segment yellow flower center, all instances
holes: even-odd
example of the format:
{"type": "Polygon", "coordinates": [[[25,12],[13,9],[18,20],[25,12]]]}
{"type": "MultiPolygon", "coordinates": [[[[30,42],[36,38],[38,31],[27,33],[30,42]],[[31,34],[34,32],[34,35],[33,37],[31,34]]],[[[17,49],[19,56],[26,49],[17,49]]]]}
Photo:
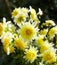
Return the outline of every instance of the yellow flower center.
{"type": "Polygon", "coordinates": [[[26,60],[30,61],[32,63],[37,57],[37,52],[38,52],[36,48],[32,47],[31,46],[29,50],[28,48],[26,52],[25,50],[25,56],[26,60]]]}
{"type": "Polygon", "coordinates": [[[28,36],[32,34],[32,30],[31,29],[27,29],[26,31],[26,35],[28,35],[28,36]]]}
{"type": "Polygon", "coordinates": [[[53,57],[49,54],[46,55],[46,60],[51,60],[52,58],[53,57]]]}
{"type": "Polygon", "coordinates": [[[27,56],[27,58],[31,60],[35,58],[35,53],[31,52],[28,52],[26,56],[27,56]]]}
{"type": "Polygon", "coordinates": [[[25,16],[23,15],[19,16],[16,20],[16,22],[20,23],[24,21],[25,20],[25,16]]]}
{"type": "Polygon", "coordinates": [[[23,26],[20,31],[21,36],[26,40],[31,40],[35,37],[36,33],[36,31],[34,27],[30,24],[27,24],[23,26]]]}
{"type": "Polygon", "coordinates": [[[56,61],[56,56],[54,50],[53,52],[51,51],[47,52],[44,53],[44,58],[43,56],[44,60],[45,60],[50,63],[52,63],[56,61]]]}

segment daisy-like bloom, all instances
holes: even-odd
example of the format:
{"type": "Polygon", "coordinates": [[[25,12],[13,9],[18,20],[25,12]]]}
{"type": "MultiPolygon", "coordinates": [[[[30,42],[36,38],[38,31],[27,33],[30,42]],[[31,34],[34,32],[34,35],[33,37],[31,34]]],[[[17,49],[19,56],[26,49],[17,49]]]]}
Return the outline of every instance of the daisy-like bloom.
{"type": "Polygon", "coordinates": [[[0,23],[0,37],[2,35],[3,31],[3,25],[4,24],[0,23]]]}
{"type": "Polygon", "coordinates": [[[30,48],[28,49],[26,49],[24,58],[29,62],[32,62],[30,63],[34,62],[34,61],[37,57],[38,56],[37,53],[38,52],[37,48],[30,46],[30,48]]]}
{"type": "Polygon", "coordinates": [[[34,39],[37,33],[37,31],[35,27],[30,23],[26,23],[21,27],[20,32],[20,34],[24,40],[30,41],[30,40],[34,39]]]}
{"type": "Polygon", "coordinates": [[[24,42],[24,40],[20,37],[18,38],[16,38],[15,41],[15,45],[18,49],[23,50],[25,50],[28,46],[26,42],[24,42]]]}
{"type": "Polygon", "coordinates": [[[15,8],[12,13],[12,17],[14,18],[18,15],[20,15],[20,13],[25,13],[23,14],[28,15],[29,10],[28,9],[23,7],[24,8],[18,7],[20,8],[15,8]]]}
{"type": "Polygon", "coordinates": [[[36,41],[38,47],[39,45],[40,47],[45,43],[44,38],[44,36],[43,35],[39,35],[36,41]]]}
{"type": "Polygon", "coordinates": [[[48,31],[48,29],[44,29],[40,31],[40,34],[46,36],[46,35],[48,31]]]}
{"type": "Polygon", "coordinates": [[[31,20],[38,22],[39,22],[39,19],[37,18],[37,14],[35,10],[36,9],[33,9],[30,5],[30,11],[29,9],[30,13],[30,16],[31,20]]]}
{"type": "Polygon", "coordinates": [[[53,48],[50,49],[43,53],[43,60],[49,63],[57,62],[56,61],[56,50],[53,48]]]}
{"type": "Polygon", "coordinates": [[[55,26],[55,24],[53,20],[46,20],[46,25],[49,26],[55,26]]]}
{"type": "Polygon", "coordinates": [[[26,17],[28,17],[24,14],[19,14],[18,16],[14,18],[14,22],[18,25],[22,24],[21,23],[26,21],[26,17]]]}
{"type": "Polygon", "coordinates": [[[42,53],[50,49],[51,47],[52,49],[53,44],[52,44],[47,41],[45,41],[45,42],[41,47],[40,49],[41,53],[42,53]]]}
{"type": "Polygon", "coordinates": [[[21,7],[17,8],[14,10],[13,9],[12,16],[14,18],[14,22],[18,25],[19,25],[23,22],[27,20],[25,19],[29,16],[28,15],[29,10],[26,8],[19,8],[21,7]]]}
{"type": "Polygon", "coordinates": [[[16,17],[19,13],[20,9],[19,11],[19,8],[15,8],[12,13],[12,18],[16,17]]]}
{"type": "Polygon", "coordinates": [[[14,47],[12,45],[12,34],[8,32],[6,33],[4,33],[1,40],[2,40],[4,50],[7,54],[8,56],[9,54],[14,52],[14,47]]]}
{"type": "Polygon", "coordinates": [[[48,34],[50,38],[52,38],[56,35],[54,34],[57,34],[57,26],[56,26],[52,28],[51,28],[48,34]]]}

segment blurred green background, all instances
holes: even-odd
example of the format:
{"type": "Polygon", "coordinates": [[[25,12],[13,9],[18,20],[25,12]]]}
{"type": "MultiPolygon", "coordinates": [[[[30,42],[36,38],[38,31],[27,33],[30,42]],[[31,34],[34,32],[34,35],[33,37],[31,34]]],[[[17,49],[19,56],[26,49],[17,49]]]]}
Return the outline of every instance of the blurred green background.
{"type": "MultiPolygon", "coordinates": [[[[38,11],[38,8],[41,8],[42,11],[43,11],[44,14],[43,14],[43,16],[41,17],[41,21],[44,21],[48,19],[51,19],[55,21],[55,23],[57,23],[57,0],[0,0],[0,23],[2,20],[3,17],[6,17],[7,18],[7,20],[13,20],[11,19],[11,13],[15,7],[26,7],[29,8],[29,6],[31,6],[36,9],[36,11],[38,11]]],[[[6,54],[4,54],[4,52],[3,52],[2,43],[0,42],[0,65],[16,65],[17,64],[17,65],[21,65],[22,62],[20,62],[22,59],[19,61],[19,59],[17,59],[15,60],[12,58],[12,55],[8,56],[6,54]],[[18,61],[21,63],[17,63],[18,61]],[[17,61],[17,62],[14,61],[17,61]]],[[[14,56],[14,54],[13,55],[14,56]]]]}

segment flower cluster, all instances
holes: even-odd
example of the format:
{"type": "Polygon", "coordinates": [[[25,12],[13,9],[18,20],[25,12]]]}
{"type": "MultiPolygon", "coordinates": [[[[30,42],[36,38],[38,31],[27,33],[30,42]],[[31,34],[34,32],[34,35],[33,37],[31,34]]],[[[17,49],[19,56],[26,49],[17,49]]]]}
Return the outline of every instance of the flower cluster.
{"type": "Polygon", "coordinates": [[[0,38],[3,45],[4,52],[8,55],[12,54],[14,53],[15,55],[16,51],[23,52],[19,55],[21,56],[22,54],[22,59],[30,63],[32,63],[37,62],[38,64],[39,65],[47,65],[45,64],[49,65],[50,64],[57,65],[56,63],[57,61],[57,54],[56,52],[57,48],[56,50],[57,46],[57,26],[54,22],[53,20],[47,20],[43,22],[40,21],[40,19],[43,14],[43,13],[39,7],[39,12],[35,12],[37,11],[30,6],[29,10],[28,8],[24,8],[23,6],[23,8],[19,7],[20,8],[15,8],[12,13],[12,17],[14,24],[10,21],[7,21],[6,18],[3,18],[3,20],[0,24],[0,38]]]}

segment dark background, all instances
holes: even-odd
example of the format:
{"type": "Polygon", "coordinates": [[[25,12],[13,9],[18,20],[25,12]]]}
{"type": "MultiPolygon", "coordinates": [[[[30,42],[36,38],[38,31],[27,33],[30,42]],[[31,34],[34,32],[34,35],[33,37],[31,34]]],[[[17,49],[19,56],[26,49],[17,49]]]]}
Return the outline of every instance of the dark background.
{"type": "MultiPolygon", "coordinates": [[[[37,12],[38,11],[38,8],[41,8],[44,14],[43,14],[43,16],[41,17],[41,21],[44,21],[48,19],[51,19],[55,21],[55,23],[57,24],[57,0],[0,0],[0,21],[2,21],[2,18],[5,17],[7,18],[7,20],[13,20],[11,19],[11,13],[13,9],[14,9],[15,7],[28,7],[29,8],[29,6],[31,6],[36,9],[37,12]]],[[[16,62],[15,62],[16,60],[13,60],[12,56],[10,55],[10,56],[8,56],[6,54],[5,55],[2,48],[2,43],[0,43],[0,65],[16,65],[16,62]]],[[[17,63],[17,65],[19,64],[17,63]]],[[[15,56],[13,55],[13,56],[15,56]]],[[[21,59],[22,60],[22,59],[21,59]]],[[[18,61],[17,61],[18,62],[18,61]]],[[[20,62],[21,63],[21,62],[20,62]]],[[[20,65],[20,64],[19,65],[20,65]]]]}

